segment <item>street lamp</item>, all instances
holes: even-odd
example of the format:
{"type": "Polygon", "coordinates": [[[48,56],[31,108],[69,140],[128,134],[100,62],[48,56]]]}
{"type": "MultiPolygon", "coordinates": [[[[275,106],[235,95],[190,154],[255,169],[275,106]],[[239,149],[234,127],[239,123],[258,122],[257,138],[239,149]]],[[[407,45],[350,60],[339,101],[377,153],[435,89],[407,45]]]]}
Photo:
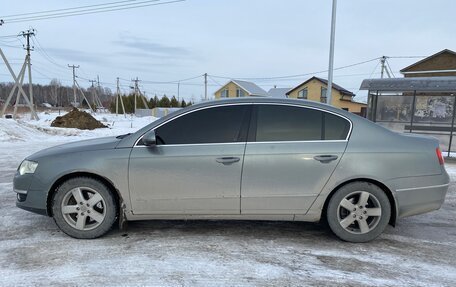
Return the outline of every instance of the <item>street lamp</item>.
{"type": "Polygon", "coordinates": [[[331,92],[332,92],[333,71],[334,55],[335,30],[336,20],[336,12],[337,0],[333,0],[332,9],[331,29],[330,42],[329,62],[328,75],[328,82],[326,94],[327,104],[331,104],[332,96],[331,92]]]}

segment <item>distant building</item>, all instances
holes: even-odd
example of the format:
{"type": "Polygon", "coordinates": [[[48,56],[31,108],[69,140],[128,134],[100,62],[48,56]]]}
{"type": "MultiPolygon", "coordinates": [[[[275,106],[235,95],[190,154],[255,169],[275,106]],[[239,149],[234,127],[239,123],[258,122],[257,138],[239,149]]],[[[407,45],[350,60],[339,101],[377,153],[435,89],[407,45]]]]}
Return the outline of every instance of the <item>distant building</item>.
{"type": "Polygon", "coordinates": [[[231,80],[214,93],[216,99],[225,98],[232,98],[237,97],[252,96],[267,97],[268,93],[254,83],[246,81],[236,80],[231,80]]]}
{"type": "Polygon", "coordinates": [[[428,77],[451,76],[456,76],[456,52],[446,49],[441,51],[417,62],[404,68],[400,72],[406,77],[428,77]]]}
{"type": "Polygon", "coordinates": [[[268,95],[273,98],[287,98],[287,97],[286,93],[290,90],[292,89],[290,88],[279,88],[273,87],[275,88],[271,88],[268,92],[268,95]]]}
{"type": "MultiPolygon", "coordinates": [[[[285,98],[304,99],[326,103],[326,98],[327,80],[317,77],[313,77],[293,88],[272,88],[267,92],[253,82],[235,80],[231,80],[215,92],[215,99],[225,98],[229,98],[249,96],[281,98],[285,98]]],[[[365,117],[366,116],[367,104],[357,102],[353,100],[354,94],[351,92],[338,85],[333,83],[332,100],[332,105],[365,117]]]]}
{"type": "MultiPolygon", "coordinates": [[[[303,99],[325,103],[327,100],[326,96],[327,90],[327,80],[315,76],[293,88],[289,90],[286,94],[288,98],[303,99]]],[[[351,92],[340,86],[334,83],[332,85],[332,100],[331,105],[360,115],[365,117],[366,114],[367,104],[354,101],[353,98],[355,95],[351,92]]]]}
{"type": "Polygon", "coordinates": [[[142,117],[151,116],[156,117],[158,118],[163,117],[169,114],[179,110],[183,108],[174,108],[168,107],[170,108],[160,107],[155,107],[157,108],[149,109],[136,109],[136,114],[134,114],[138,117],[142,117]]]}

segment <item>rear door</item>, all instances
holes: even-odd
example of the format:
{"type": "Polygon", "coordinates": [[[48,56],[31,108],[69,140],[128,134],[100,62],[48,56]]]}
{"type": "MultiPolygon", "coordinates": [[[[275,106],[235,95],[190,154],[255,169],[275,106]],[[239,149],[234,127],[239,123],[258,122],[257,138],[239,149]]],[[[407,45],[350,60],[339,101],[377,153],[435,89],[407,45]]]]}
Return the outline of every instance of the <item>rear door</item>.
{"type": "Polygon", "coordinates": [[[134,214],[240,214],[240,191],[241,173],[251,105],[229,105],[206,108],[188,113],[172,120],[155,129],[157,140],[157,146],[149,147],[139,144],[133,148],[130,158],[129,173],[130,194],[134,214]]]}
{"type": "Polygon", "coordinates": [[[304,214],[318,195],[336,167],[345,150],[351,125],[349,120],[336,114],[309,107],[272,104],[257,104],[253,111],[251,128],[245,154],[241,191],[241,214],[304,214]]]}

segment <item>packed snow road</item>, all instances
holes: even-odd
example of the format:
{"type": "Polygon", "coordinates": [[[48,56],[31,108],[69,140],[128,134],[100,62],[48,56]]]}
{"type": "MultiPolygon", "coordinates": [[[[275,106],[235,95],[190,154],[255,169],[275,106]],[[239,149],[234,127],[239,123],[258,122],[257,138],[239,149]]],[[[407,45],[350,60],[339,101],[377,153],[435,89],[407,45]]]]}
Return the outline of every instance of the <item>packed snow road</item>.
{"type": "MultiPolygon", "coordinates": [[[[12,179],[16,169],[23,158],[37,150],[71,140],[90,137],[85,135],[77,137],[59,136],[38,137],[35,141],[32,133],[26,140],[4,136],[0,143],[0,286],[185,286],[351,286],[456,286],[456,184],[452,182],[444,206],[440,210],[423,215],[401,219],[396,228],[390,227],[375,241],[363,244],[345,243],[334,237],[324,225],[295,222],[178,221],[156,221],[130,222],[126,232],[115,229],[103,237],[95,240],[79,240],[73,239],[60,232],[51,218],[30,213],[15,207],[15,195],[12,190],[12,179]]],[[[446,164],[454,182],[456,178],[456,165],[446,164]]]]}

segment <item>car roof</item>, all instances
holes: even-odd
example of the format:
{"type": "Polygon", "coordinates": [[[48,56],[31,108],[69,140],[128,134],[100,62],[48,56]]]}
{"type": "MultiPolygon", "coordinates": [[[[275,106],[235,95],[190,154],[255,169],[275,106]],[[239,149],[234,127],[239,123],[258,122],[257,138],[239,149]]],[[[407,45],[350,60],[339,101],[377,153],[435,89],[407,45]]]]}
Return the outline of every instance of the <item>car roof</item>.
{"type": "Polygon", "coordinates": [[[195,109],[203,107],[216,106],[225,104],[246,103],[246,104],[251,103],[258,104],[265,103],[269,104],[273,103],[280,104],[287,104],[307,106],[319,108],[326,110],[340,113],[345,114],[343,110],[330,105],[313,101],[298,99],[281,98],[263,97],[244,97],[240,98],[236,98],[220,99],[205,101],[192,105],[191,108],[195,109]]]}

